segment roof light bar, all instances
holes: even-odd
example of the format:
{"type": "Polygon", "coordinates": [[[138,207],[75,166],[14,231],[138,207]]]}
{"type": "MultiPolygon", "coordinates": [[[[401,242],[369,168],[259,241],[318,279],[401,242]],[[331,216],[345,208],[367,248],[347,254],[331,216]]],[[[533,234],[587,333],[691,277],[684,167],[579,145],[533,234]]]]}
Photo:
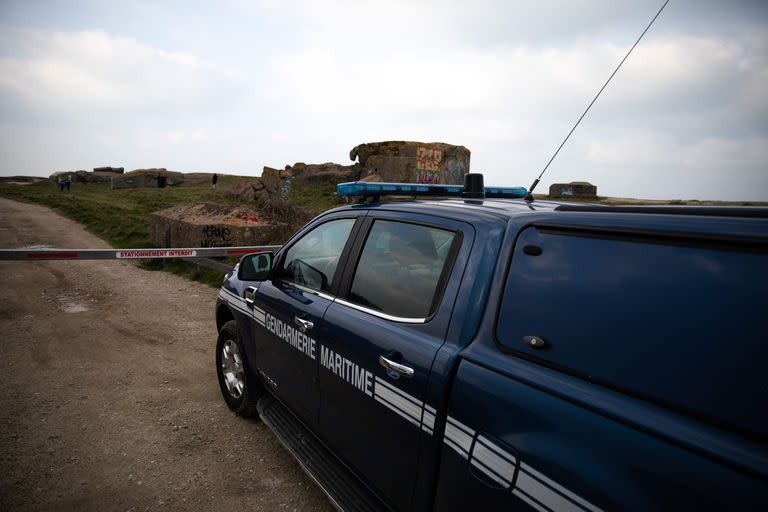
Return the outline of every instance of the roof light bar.
{"type": "Polygon", "coordinates": [[[434,185],[399,183],[393,183],[371,182],[358,181],[354,182],[341,183],[337,185],[337,194],[344,196],[361,195],[365,196],[382,195],[430,195],[453,196],[461,196],[464,187],[460,185],[434,185]]]}
{"type": "Polygon", "coordinates": [[[524,198],[527,193],[527,189],[524,187],[485,187],[485,194],[487,198],[524,198]]]}
{"type": "MultiPolygon", "coordinates": [[[[357,181],[337,184],[337,194],[343,196],[374,196],[397,195],[435,196],[463,197],[465,188],[461,185],[435,185],[400,183],[390,183],[357,181]]],[[[527,192],[524,187],[485,187],[485,196],[489,198],[524,198],[527,192]]]]}

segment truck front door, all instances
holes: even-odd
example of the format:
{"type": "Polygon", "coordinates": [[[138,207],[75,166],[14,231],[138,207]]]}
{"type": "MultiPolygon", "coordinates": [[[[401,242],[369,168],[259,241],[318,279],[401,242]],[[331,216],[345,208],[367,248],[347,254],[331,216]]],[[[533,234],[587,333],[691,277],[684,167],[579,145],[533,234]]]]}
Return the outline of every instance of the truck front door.
{"type": "Polygon", "coordinates": [[[303,422],[312,428],[317,428],[317,416],[320,399],[317,378],[320,350],[317,333],[320,329],[326,309],[333,300],[333,294],[338,285],[337,271],[351,237],[357,217],[330,217],[310,226],[296,236],[277,257],[272,280],[264,281],[258,288],[253,301],[254,318],[261,328],[256,327],[256,366],[276,395],[284,401],[303,422]]]}

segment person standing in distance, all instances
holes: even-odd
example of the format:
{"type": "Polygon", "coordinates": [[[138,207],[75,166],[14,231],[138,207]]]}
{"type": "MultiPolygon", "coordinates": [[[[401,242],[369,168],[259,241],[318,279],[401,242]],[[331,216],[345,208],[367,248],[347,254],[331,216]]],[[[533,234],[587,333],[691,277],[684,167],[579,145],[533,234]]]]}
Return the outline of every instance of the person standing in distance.
{"type": "Polygon", "coordinates": [[[212,188],[215,190],[218,179],[218,177],[216,173],[214,173],[212,177],[212,188]]]}

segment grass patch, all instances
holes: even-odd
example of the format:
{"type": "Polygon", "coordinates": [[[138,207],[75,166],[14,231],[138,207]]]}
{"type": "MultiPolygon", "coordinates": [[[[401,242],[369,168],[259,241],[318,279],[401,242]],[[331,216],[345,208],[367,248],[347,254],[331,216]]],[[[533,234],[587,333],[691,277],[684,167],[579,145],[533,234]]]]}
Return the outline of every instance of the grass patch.
{"type": "Polygon", "coordinates": [[[322,179],[318,178],[308,181],[303,184],[294,183],[288,195],[288,201],[295,206],[317,213],[345,204],[344,199],[336,194],[336,186],[339,180],[329,177],[322,179]]]}

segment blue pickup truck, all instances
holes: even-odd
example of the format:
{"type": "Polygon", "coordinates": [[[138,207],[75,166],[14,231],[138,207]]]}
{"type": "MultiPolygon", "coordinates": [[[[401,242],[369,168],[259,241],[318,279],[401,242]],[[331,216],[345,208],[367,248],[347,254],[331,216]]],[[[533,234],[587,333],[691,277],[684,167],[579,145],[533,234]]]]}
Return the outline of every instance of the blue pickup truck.
{"type": "MultiPolygon", "coordinates": [[[[301,229],[278,252],[247,255],[225,279],[216,304],[217,327],[216,367],[224,400],[238,415],[259,415],[340,510],[534,510],[538,511],[659,510],[767,510],[768,494],[768,208],[687,207],[620,207],[485,197],[482,190],[466,190],[458,196],[400,201],[367,201],[325,212],[301,229]]],[[[372,196],[412,193],[393,185],[356,183],[346,192],[372,196]]],[[[421,188],[448,196],[456,190],[421,188]]]]}

